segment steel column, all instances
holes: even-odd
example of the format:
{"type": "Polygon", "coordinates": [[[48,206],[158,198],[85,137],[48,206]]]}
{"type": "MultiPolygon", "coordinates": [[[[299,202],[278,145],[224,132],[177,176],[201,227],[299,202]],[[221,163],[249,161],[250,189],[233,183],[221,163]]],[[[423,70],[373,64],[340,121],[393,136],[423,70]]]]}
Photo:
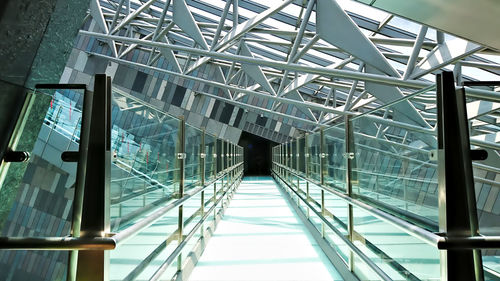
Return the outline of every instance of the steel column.
{"type": "MultiPolygon", "coordinates": [[[[352,151],[354,147],[354,137],[351,118],[350,116],[345,116],[345,155],[344,153],[346,169],[345,171],[346,189],[346,195],[352,198],[352,164],[351,160],[353,159],[354,155],[352,151]]],[[[354,242],[354,223],[353,206],[350,204],[348,204],[348,235],[349,241],[354,242]]],[[[349,257],[348,266],[350,271],[354,272],[354,255],[353,251],[349,251],[349,257]]]]}
{"type": "MultiPolygon", "coordinates": [[[[325,165],[326,160],[325,145],[324,128],[321,128],[320,131],[320,183],[322,187],[325,183],[325,174],[326,172],[325,165]]],[[[321,189],[321,212],[322,216],[325,216],[325,198],[324,189],[321,189]]],[[[323,221],[322,224],[322,234],[321,232],[323,239],[325,236],[325,225],[323,221]]]]}
{"type": "MultiPolygon", "coordinates": [[[[463,90],[456,91],[453,78],[453,72],[444,72],[437,75],[438,139],[438,160],[439,226],[440,232],[445,233],[448,238],[465,238],[479,235],[472,168],[466,107],[465,102],[465,94],[463,90]]],[[[484,280],[481,254],[479,250],[463,250],[448,249],[441,252],[441,280],[473,280],[480,281],[484,280]]]]}
{"type": "MultiPolygon", "coordinates": [[[[82,237],[104,237],[104,234],[110,232],[109,212],[110,206],[109,192],[111,159],[110,146],[111,130],[110,126],[111,98],[111,79],[103,74],[95,75],[94,93],[92,99],[91,113],[86,166],[86,173],[82,179],[84,182],[84,192],[78,196],[83,196],[81,208],[81,222],[79,231],[78,229],[78,218],[74,218],[75,222],[74,231],[82,237]]],[[[76,280],[109,280],[109,252],[105,251],[78,251],[76,274],[76,280]]],[[[84,154],[85,146],[79,151],[84,154]]],[[[72,258],[70,265],[75,262],[72,258]]],[[[87,118],[85,122],[90,121],[87,118]]],[[[85,156],[80,155],[80,158],[85,156]]]]}
{"type": "MultiPolygon", "coordinates": [[[[200,161],[201,186],[205,186],[205,161],[206,157],[205,140],[205,130],[203,127],[201,137],[200,152],[199,162],[200,161]]],[[[200,216],[203,217],[205,213],[205,191],[204,189],[201,193],[201,201],[200,212],[200,216]]],[[[203,237],[204,235],[204,227],[202,224],[200,236],[203,237]]]]}
{"type": "MultiPolygon", "coordinates": [[[[185,121],[183,116],[179,116],[178,144],[177,155],[177,161],[179,169],[179,186],[178,195],[181,199],[184,195],[185,164],[185,121]]],[[[184,226],[183,221],[183,204],[178,207],[178,241],[179,245],[183,240],[183,230],[184,226]]],[[[182,252],[177,258],[177,270],[180,271],[182,270],[182,252]]]]}

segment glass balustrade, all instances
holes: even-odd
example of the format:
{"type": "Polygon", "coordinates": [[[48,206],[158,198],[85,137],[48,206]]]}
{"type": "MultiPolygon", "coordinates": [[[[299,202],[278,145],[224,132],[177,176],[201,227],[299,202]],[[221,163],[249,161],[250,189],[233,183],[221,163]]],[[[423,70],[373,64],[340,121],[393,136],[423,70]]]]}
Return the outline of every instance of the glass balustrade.
{"type": "Polygon", "coordinates": [[[234,189],[242,174],[242,158],[236,156],[236,151],[242,153],[240,147],[212,136],[199,129],[184,123],[181,119],[170,116],[132,98],[115,92],[113,100],[113,125],[112,136],[113,164],[111,177],[112,185],[111,215],[112,229],[118,236],[132,229],[153,215],[159,218],[119,245],[110,254],[110,280],[148,279],[163,276],[173,276],[185,260],[207,228],[223,209],[223,203],[234,189]],[[133,122],[126,130],[123,125],[123,111],[132,108],[137,115],[142,117],[140,121],[133,122]],[[164,206],[173,206],[166,212],[164,206]],[[184,200],[180,205],[178,200],[184,200]],[[184,135],[184,140],[179,139],[184,135]],[[208,214],[211,219],[207,220],[208,214]]]}
{"type": "MultiPolygon", "coordinates": [[[[273,147],[273,173],[311,223],[349,268],[361,280],[441,280],[441,253],[437,247],[439,214],[438,199],[438,142],[437,131],[432,128],[437,126],[436,91],[429,87],[401,100],[356,116],[338,117],[335,125],[280,145],[273,147]],[[398,103],[405,103],[408,110],[417,106],[423,119],[417,119],[406,112],[397,111],[394,106],[398,103]]],[[[498,189],[498,166],[492,158],[489,162],[473,161],[473,168],[481,233],[498,237],[498,220],[491,219],[495,210],[495,201],[498,189]]],[[[485,135],[473,135],[486,130],[485,124],[469,116],[471,133],[478,125],[484,130],[471,134],[471,148],[487,150],[496,160],[499,148],[496,144],[484,141],[485,135]]],[[[496,250],[482,250],[485,280],[499,280],[499,260],[496,250]]]]}
{"type": "MultiPolygon", "coordinates": [[[[78,151],[80,140],[82,109],[83,90],[54,89],[50,90],[27,90],[24,113],[17,122],[17,126],[10,142],[10,150],[29,152],[29,160],[22,162],[4,163],[0,169],[0,228],[4,237],[10,234],[9,229],[19,220],[23,222],[25,227],[32,227],[35,222],[29,219],[33,210],[52,213],[66,220],[70,215],[76,172],[76,163],[62,162],[61,155],[64,151],[78,151]],[[20,209],[24,209],[25,220],[18,216],[20,209]],[[17,194],[23,194],[23,200],[16,200],[17,194]],[[48,200],[42,200],[36,196],[42,194],[48,200]]],[[[45,229],[40,226],[39,231],[31,232],[30,236],[69,235],[69,225],[62,223],[54,229],[45,229]]]]}
{"type": "MultiPolygon", "coordinates": [[[[9,145],[10,149],[30,153],[29,159],[25,162],[2,163],[0,168],[1,206],[0,213],[2,236],[10,238],[3,249],[32,249],[23,241],[35,241],[37,249],[48,250],[45,254],[57,256],[57,276],[62,277],[77,264],[68,263],[68,249],[86,249],[93,246],[96,250],[112,249],[103,264],[99,260],[91,261],[92,267],[99,268],[109,267],[108,280],[123,280],[161,278],[171,279],[181,267],[190,261],[190,254],[208,230],[214,228],[214,224],[222,214],[232,194],[241,180],[243,171],[243,149],[235,144],[222,140],[188,124],[184,120],[169,115],[132,96],[117,90],[112,92],[110,111],[110,136],[109,198],[104,198],[107,202],[104,220],[109,220],[110,230],[101,237],[71,237],[71,226],[78,161],[76,155],[64,160],[60,156],[67,151],[78,151],[81,137],[85,89],[51,89],[34,91],[29,90],[24,110],[9,145]],[[40,231],[12,234],[13,225],[21,221],[32,228],[34,223],[39,224],[40,231]],[[31,210],[50,213],[59,218],[56,222],[52,219],[32,221],[31,210]],[[78,246],[64,246],[68,239],[73,239],[78,246]],[[12,238],[20,243],[12,246],[12,238]],[[95,246],[96,239],[100,241],[100,246],[95,246]],[[39,236],[40,240],[30,240],[39,236]]],[[[18,251],[3,251],[6,255],[18,251]]]]}

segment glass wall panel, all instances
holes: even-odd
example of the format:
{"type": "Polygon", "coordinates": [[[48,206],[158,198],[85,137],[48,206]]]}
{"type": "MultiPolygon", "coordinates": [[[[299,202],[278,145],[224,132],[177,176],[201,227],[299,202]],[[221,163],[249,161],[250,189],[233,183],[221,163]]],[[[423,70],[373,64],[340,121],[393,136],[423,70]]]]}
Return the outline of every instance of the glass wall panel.
{"type": "MultiPolygon", "coordinates": [[[[434,243],[428,244],[415,230],[424,231],[432,239],[439,239],[432,232],[438,232],[438,189],[437,116],[435,91],[429,88],[400,100],[354,116],[349,116],[350,123],[338,117],[335,126],[323,130],[324,139],[320,139],[320,132],[275,147],[279,156],[273,161],[282,161],[288,168],[281,168],[274,164],[274,172],[287,182],[286,189],[293,200],[328,241],[347,265],[354,261],[354,271],[361,280],[380,280],[375,271],[356,254],[352,259],[348,244],[341,240],[342,236],[352,238],[354,245],[394,280],[440,280],[440,255],[434,243]],[[288,187],[298,191],[300,198],[307,199],[310,206],[306,206],[288,187]],[[324,189],[325,209],[321,210],[321,193],[324,189]],[[313,211],[322,212],[324,224],[313,211]],[[349,175],[352,191],[347,189],[347,179],[349,175]],[[306,176],[308,183],[300,179],[296,174],[306,176]],[[398,218],[408,222],[410,226],[400,223],[398,218]],[[351,164],[351,173],[347,172],[347,163],[351,164]],[[337,192],[346,193],[346,199],[337,192]],[[323,174],[324,184],[319,186],[323,174]],[[348,202],[353,202],[353,207],[349,207],[348,202]],[[302,153],[305,161],[302,165],[302,153]],[[379,215],[380,210],[386,215],[379,215]],[[364,209],[365,204],[371,207],[364,209]]],[[[467,93],[466,100],[471,148],[475,157],[481,153],[485,159],[472,159],[479,232],[484,236],[500,236],[498,217],[500,213],[500,169],[498,137],[500,130],[495,119],[498,114],[498,106],[467,93]]],[[[500,264],[499,252],[495,249],[482,249],[481,253],[484,267],[485,280],[499,280],[500,264]]]]}
{"type": "Polygon", "coordinates": [[[425,242],[390,224],[375,217],[364,210],[355,207],[353,208],[354,218],[354,244],[382,269],[387,274],[394,280],[440,280],[440,255],[439,251],[436,247],[425,242]]]}
{"type": "Polygon", "coordinates": [[[177,208],[174,208],[153,224],[118,246],[115,250],[110,251],[109,280],[148,280],[174,250],[180,242],[177,241],[178,217],[179,213],[177,208]]]}
{"type": "Polygon", "coordinates": [[[338,233],[345,237],[348,237],[348,204],[337,196],[329,192],[325,192],[325,216],[331,224],[335,227],[336,231],[335,231],[328,227],[326,229],[326,237],[330,244],[344,261],[347,265],[349,261],[349,254],[350,250],[343,240],[339,237],[338,233]]]}
{"type": "MultiPolygon", "coordinates": [[[[357,197],[396,215],[404,218],[433,231],[437,231],[438,211],[437,156],[436,158],[437,140],[436,131],[421,125],[422,121],[415,121],[407,120],[403,117],[401,112],[395,112],[390,108],[367,115],[353,118],[351,125],[353,132],[352,152],[354,157],[352,161],[352,178],[353,192],[357,197]],[[388,116],[399,116],[392,120],[388,120],[388,116]],[[398,121],[404,118],[406,123],[398,121]]],[[[428,92],[425,97],[430,100],[435,100],[435,92],[428,92]]],[[[425,115],[430,122],[435,122],[435,114],[425,115]]]]}
{"type": "Polygon", "coordinates": [[[110,215],[112,231],[117,231],[142,218],[144,214],[158,208],[159,204],[172,200],[178,189],[178,183],[179,169],[176,155],[178,148],[178,132],[180,121],[156,110],[145,106],[140,107],[136,105],[134,111],[123,110],[134,105],[134,101],[114,92],[112,107],[111,151],[113,155],[111,169],[110,202],[110,215]]]}
{"type": "Polygon", "coordinates": [[[320,180],[321,167],[320,154],[320,133],[316,133],[308,136],[307,139],[307,144],[306,161],[308,161],[309,176],[314,180],[319,182],[320,180]]]}
{"type": "Polygon", "coordinates": [[[297,141],[293,141],[290,143],[291,151],[291,168],[296,171],[297,169],[297,141]]]}
{"type": "Polygon", "coordinates": [[[326,163],[325,184],[335,188],[345,190],[346,180],[346,159],[344,155],[346,151],[345,146],[345,126],[342,124],[337,126],[329,128],[324,131],[325,142],[326,163]]]}
{"type": "Polygon", "coordinates": [[[200,174],[200,153],[201,139],[202,131],[190,125],[186,124],[186,129],[185,134],[186,138],[185,143],[185,150],[186,154],[185,165],[185,190],[188,190],[200,184],[201,179],[200,174]]]}
{"type": "Polygon", "coordinates": [[[298,172],[303,175],[304,173],[305,175],[305,159],[306,161],[305,154],[306,149],[305,146],[305,138],[300,138],[297,140],[298,146],[298,172]]]}
{"type": "MultiPolygon", "coordinates": [[[[17,120],[8,115],[1,118],[12,118],[11,122],[17,124],[10,140],[9,148],[20,151],[29,153],[29,158],[23,162],[4,162],[0,170],[0,235],[4,237],[62,237],[70,235],[75,181],[77,169],[77,163],[71,162],[63,162],[60,155],[65,151],[78,151],[80,143],[81,122],[84,90],[69,90],[63,89],[36,91],[21,88],[27,95],[24,105],[26,110],[17,120]]],[[[18,270],[28,263],[33,270],[45,270],[45,278],[50,279],[62,279],[65,275],[65,268],[68,257],[68,251],[15,251],[1,250],[0,259],[4,261],[3,269],[7,266],[14,267],[18,270]],[[49,260],[52,265],[40,266],[35,265],[49,260]]],[[[21,278],[22,274],[17,273],[7,278],[21,278]]],[[[5,271],[1,275],[6,277],[9,272],[5,271]]]]}
{"type": "MultiPolygon", "coordinates": [[[[500,145],[497,138],[500,134],[500,128],[497,122],[493,121],[500,112],[498,109],[491,111],[490,103],[474,99],[471,97],[467,97],[468,107],[475,108],[469,112],[469,129],[471,148],[473,150],[483,150],[488,154],[487,159],[472,161],[478,220],[480,234],[488,236],[500,236],[500,145]]],[[[500,280],[500,250],[496,249],[481,250],[483,258],[484,271],[486,280],[500,280]]]]}
{"type": "Polygon", "coordinates": [[[217,158],[215,157],[216,139],[214,136],[207,134],[205,136],[205,155],[206,153],[205,160],[205,182],[207,182],[213,180],[215,176],[216,166],[216,162],[217,158]]]}

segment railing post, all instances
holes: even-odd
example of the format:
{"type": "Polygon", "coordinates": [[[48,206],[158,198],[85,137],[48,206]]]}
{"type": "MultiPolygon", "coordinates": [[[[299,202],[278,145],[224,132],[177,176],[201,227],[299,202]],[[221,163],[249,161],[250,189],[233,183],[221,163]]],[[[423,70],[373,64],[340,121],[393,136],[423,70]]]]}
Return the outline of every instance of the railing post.
{"type": "MultiPolygon", "coordinates": [[[[223,176],[221,178],[221,190],[224,191],[224,186],[225,188],[224,181],[225,177],[224,173],[225,167],[225,162],[226,160],[224,156],[225,152],[225,141],[222,140],[221,147],[220,158],[221,156],[221,171],[223,174],[223,176]]],[[[223,204],[223,201],[222,202],[223,204]]]]}
{"type": "MultiPolygon", "coordinates": [[[[438,190],[439,226],[440,232],[451,238],[461,238],[479,235],[472,166],[470,154],[470,145],[465,97],[463,89],[456,91],[452,72],[444,71],[436,76],[437,92],[438,124],[438,190]]],[[[441,280],[470,280],[483,281],[484,277],[481,254],[480,250],[449,250],[441,250],[441,280]]]]}
{"type": "MultiPolygon", "coordinates": [[[[179,116],[180,122],[179,120],[178,143],[178,150],[177,157],[179,169],[179,198],[182,198],[184,195],[184,190],[185,168],[185,121],[183,116],[179,116]]],[[[180,244],[183,240],[183,203],[178,208],[178,243],[180,244]]],[[[177,270],[180,271],[182,270],[182,253],[180,253],[177,258],[177,270]]]]}
{"type": "MultiPolygon", "coordinates": [[[[320,130],[320,174],[321,196],[321,214],[324,218],[326,209],[325,206],[325,195],[324,190],[322,187],[325,183],[325,171],[326,173],[325,164],[326,160],[325,145],[324,134],[324,130],[322,127],[320,130]]],[[[326,223],[322,222],[322,229],[321,233],[323,238],[325,237],[325,224],[326,223]]]]}
{"type": "Polygon", "coordinates": [[[284,144],[281,144],[282,148],[282,175],[284,180],[286,180],[287,173],[286,172],[286,143],[282,143],[284,144]]]}
{"type": "Polygon", "coordinates": [[[283,171],[284,175],[283,179],[286,181],[288,177],[287,160],[288,156],[287,155],[287,146],[285,142],[283,145],[283,171]]]}
{"type": "Polygon", "coordinates": [[[282,163],[283,171],[283,178],[286,182],[287,176],[287,160],[286,147],[286,143],[283,143],[282,146],[282,150],[283,154],[282,158],[283,164],[282,163]]]}
{"type": "MultiPolygon", "coordinates": [[[[80,159],[87,153],[86,163],[78,163],[86,165],[86,174],[81,174],[84,186],[83,193],[75,195],[75,215],[73,219],[73,237],[102,237],[110,231],[109,211],[110,207],[109,189],[110,181],[111,154],[110,149],[111,130],[110,126],[111,90],[111,79],[103,74],[96,74],[94,92],[91,99],[91,116],[84,116],[84,122],[90,122],[90,128],[88,136],[88,152],[84,151],[86,147],[80,147],[80,159]],[[76,201],[81,200],[81,205],[76,201]]],[[[73,265],[77,262],[76,271],[76,280],[109,280],[109,252],[102,250],[89,250],[85,251],[78,251],[77,259],[75,250],[71,255],[68,273],[68,278],[73,278],[75,273],[69,272],[74,269],[73,265]]]]}
{"type": "MultiPolygon", "coordinates": [[[[206,129],[202,128],[201,138],[200,151],[200,156],[199,160],[200,166],[201,182],[201,186],[204,187],[205,185],[205,161],[206,157],[205,140],[205,130],[206,129]]],[[[205,214],[205,190],[202,190],[201,193],[200,217],[203,218],[205,214]]],[[[202,238],[204,235],[204,227],[202,223],[201,232],[200,234],[202,238]]]]}
{"type": "Polygon", "coordinates": [[[282,150],[282,144],[278,145],[278,162],[280,165],[277,170],[278,170],[278,174],[281,176],[283,176],[282,173],[282,153],[283,155],[282,150]]]}
{"type": "MultiPolygon", "coordinates": [[[[308,141],[309,135],[310,134],[306,133],[304,138],[304,142],[305,164],[305,175],[306,179],[309,179],[309,163],[310,153],[308,145],[308,141]]],[[[306,201],[308,202],[310,198],[309,181],[306,181],[306,201]]],[[[309,220],[310,216],[310,212],[309,208],[305,208],[307,209],[307,217],[309,220]]]]}
{"type": "MultiPolygon", "coordinates": [[[[299,174],[299,139],[296,139],[295,144],[295,155],[296,159],[295,164],[295,170],[298,176],[299,174]]],[[[297,177],[297,191],[300,192],[300,184],[299,177],[297,177]]]]}
{"type": "MultiPolygon", "coordinates": [[[[233,144],[232,149],[232,155],[233,153],[232,160],[233,158],[232,163],[233,167],[237,162],[236,149],[236,144],[233,144]]],[[[233,176],[234,178],[236,175],[236,173],[234,169],[232,170],[233,176]]]]}
{"type": "Polygon", "coordinates": [[[290,162],[289,157],[289,151],[288,143],[286,143],[284,144],[285,150],[285,168],[286,166],[285,175],[285,180],[288,182],[290,182],[289,162],[290,162]]]}
{"type": "MultiPolygon", "coordinates": [[[[213,154],[214,162],[214,166],[215,168],[213,169],[214,177],[213,189],[214,193],[213,198],[213,202],[214,206],[215,206],[217,198],[216,196],[217,194],[217,177],[218,161],[217,163],[219,156],[218,158],[217,148],[219,140],[215,139],[214,144],[214,150],[213,154]]],[[[216,207],[214,207],[214,218],[213,216],[214,222],[216,219],[216,213],[217,215],[216,207]]]]}
{"type": "MultiPolygon", "coordinates": [[[[297,139],[296,142],[296,156],[295,154],[296,160],[296,170],[298,176],[299,173],[299,154],[300,150],[299,145],[299,139],[297,139]]],[[[300,186],[300,177],[297,176],[297,190],[297,191],[299,195],[301,191],[300,186]]],[[[300,206],[300,199],[298,195],[297,200],[297,205],[300,206]]]]}
{"type": "MultiPolygon", "coordinates": [[[[227,142],[228,152],[227,151],[228,163],[228,167],[229,169],[232,165],[232,144],[229,142],[227,142]]],[[[230,170],[228,173],[228,184],[230,185],[232,182],[232,174],[230,170]]],[[[228,187],[229,189],[229,186],[228,187]]]]}
{"type": "MultiPolygon", "coordinates": [[[[353,132],[352,125],[351,116],[347,115],[345,117],[345,155],[344,153],[345,160],[346,170],[345,168],[346,192],[347,196],[352,197],[352,181],[351,183],[352,171],[351,152],[353,148],[353,132]]],[[[348,204],[348,237],[351,242],[353,242],[354,234],[354,223],[353,206],[350,204],[348,204]]],[[[348,266],[350,271],[353,272],[354,270],[354,254],[351,250],[349,253],[349,261],[348,266]]]]}

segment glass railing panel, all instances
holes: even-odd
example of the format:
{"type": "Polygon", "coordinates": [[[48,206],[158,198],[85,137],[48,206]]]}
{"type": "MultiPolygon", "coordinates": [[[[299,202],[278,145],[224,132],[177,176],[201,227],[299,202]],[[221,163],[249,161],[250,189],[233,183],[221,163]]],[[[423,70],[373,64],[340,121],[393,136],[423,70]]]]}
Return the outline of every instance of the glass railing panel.
{"type": "Polygon", "coordinates": [[[223,140],[222,143],[222,150],[220,152],[222,164],[222,171],[223,171],[228,168],[228,161],[227,152],[228,154],[227,146],[227,142],[223,140]]]}
{"type": "Polygon", "coordinates": [[[200,184],[201,179],[200,174],[200,156],[201,136],[203,132],[196,128],[187,124],[185,134],[186,138],[185,145],[185,151],[186,155],[185,164],[185,190],[188,190],[200,184]]]}
{"type": "Polygon", "coordinates": [[[205,160],[205,182],[208,182],[214,179],[215,176],[216,162],[215,162],[217,158],[214,157],[216,144],[216,139],[214,136],[206,134],[205,137],[205,155],[206,153],[205,160]]]}
{"type": "Polygon", "coordinates": [[[321,164],[320,158],[321,154],[320,147],[321,140],[320,139],[320,133],[316,133],[307,137],[307,145],[306,160],[308,163],[309,177],[314,180],[319,182],[321,173],[321,164]]]}
{"type": "Polygon", "coordinates": [[[366,211],[356,207],[353,208],[354,218],[354,234],[353,236],[354,244],[380,268],[394,280],[440,280],[440,252],[436,247],[425,242],[390,224],[371,215],[366,211]]]}
{"type": "MultiPolygon", "coordinates": [[[[498,104],[482,100],[478,100],[468,96],[466,100],[469,123],[469,129],[471,149],[476,150],[483,150],[488,154],[486,159],[472,161],[478,221],[479,225],[479,231],[482,235],[489,236],[500,236],[500,144],[497,137],[500,136],[500,126],[497,121],[499,112],[498,104]]],[[[488,250],[482,250],[483,263],[485,276],[485,280],[500,280],[500,250],[490,249],[488,250]]]]}
{"type": "Polygon", "coordinates": [[[286,144],[282,144],[281,147],[281,151],[282,155],[281,159],[282,161],[282,165],[286,166],[287,162],[287,159],[288,157],[286,153],[286,144]]]}
{"type": "Polygon", "coordinates": [[[326,171],[325,176],[325,184],[332,187],[340,189],[345,190],[346,180],[346,159],[344,156],[346,150],[345,147],[345,126],[342,124],[324,130],[324,134],[325,140],[324,139],[326,158],[326,162],[325,167],[326,171]]]}
{"type": "MultiPolygon", "coordinates": [[[[39,90],[35,92],[29,89],[22,89],[27,95],[24,105],[25,109],[18,121],[11,116],[3,116],[3,118],[11,118],[10,122],[17,124],[11,137],[11,145],[17,142],[16,146],[9,146],[13,150],[29,152],[29,161],[4,163],[0,169],[0,237],[62,237],[70,235],[77,164],[61,161],[61,154],[65,151],[78,151],[80,143],[81,119],[84,90],[39,90]]],[[[45,280],[57,280],[65,278],[68,256],[68,251],[30,251],[20,250],[16,251],[2,250],[0,254],[0,259],[4,261],[1,276],[11,280],[22,280],[26,277],[26,273],[19,270],[23,264],[31,263],[30,268],[34,271],[44,270],[45,280]]],[[[0,100],[4,100],[0,92],[0,100]]],[[[6,94],[13,94],[8,90],[6,94]]]]}
{"type": "Polygon", "coordinates": [[[336,232],[327,226],[326,231],[326,237],[330,244],[344,261],[347,265],[349,260],[349,247],[345,243],[339,236],[339,232],[343,237],[348,237],[348,204],[342,200],[338,197],[327,191],[325,191],[325,217],[335,228],[336,232]]]}
{"type": "Polygon", "coordinates": [[[290,143],[291,151],[291,168],[296,171],[297,169],[297,141],[295,140],[290,143]]]}
{"type": "Polygon", "coordinates": [[[290,143],[286,143],[284,148],[285,154],[285,164],[289,169],[291,166],[291,148],[290,143]]]}
{"type": "Polygon", "coordinates": [[[18,135],[16,150],[30,153],[29,159],[25,162],[18,162],[4,163],[0,172],[2,181],[0,188],[0,227],[2,231],[2,236],[64,236],[69,234],[71,217],[71,211],[77,167],[76,163],[63,162],[60,155],[65,151],[78,151],[80,139],[81,121],[84,90],[53,90],[33,91],[26,89],[28,97],[26,101],[26,112],[18,121],[17,128],[13,135],[18,135]],[[47,216],[56,218],[59,222],[57,226],[40,223],[28,219],[33,212],[38,212],[47,216]],[[14,224],[22,227],[23,231],[18,227],[13,228],[14,224]]]}
{"type": "Polygon", "coordinates": [[[178,185],[179,168],[176,156],[178,139],[179,120],[156,110],[136,102],[118,94],[114,93],[112,107],[112,120],[111,145],[112,155],[110,195],[110,215],[112,231],[116,231],[139,220],[147,213],[157,208],[161,205],[173,199],[178,189],[178,185]]]}
{"type": "MultiPolygon", "coordinates": [[[[430,124],[435,123],[435,115],[432,111],[421,113],[422,120],[410,120],[400,112],[395,112],[391,107],[360,117],[354,117],[352,122],[353,138],[353,148],[352,173],[351,180],[354,194],[370,203],[431,230],[437,230],[438,214],[437,165],[437,140],[436,131],[431,129],[430,125],[422,125],[423,122],[430,124]],[[401,116],[393,120],[389,116],[401,116]]],[[[412,104],[432,107],[435,100],[435,92],[427,92],[412,99],[412,104]],[[425,104],[419,100],[425,98],[425,104]]]]}
{"type": "MultiPolygon", "coordinates": [[[[309,202],[316,211],[321,212],[321,187],[315,184],[310,183],[309,186],[309,202]]],[[[311,221],[321,232],[321,220],[316,216],[311,216],[311,221]]]]}
{"type": "Polygon", "coordinates": [[[178,245],[177,236],[176,232],[178,228],[178,208],[174,208],[153,224],[118,246],[115,250],[110,251],[110,259],[109,280],[122,280],[129,278],[128,280],[148,280],[178,245]]]}
{"type": "MultiPolygon", "coordinates": [[[[363,261],[359,256],[356,255],[353,257],[355,266],[353,271],[358,279],[361,281],[382,281],[383,279],[371,268],[365,263],[363,261]]],[[[395,279],[398,280],[407,280],[405,279],[395,279]]]]}
{"type": "MultiPolygon", "coordinates": [[[[219,200],[223,194],[225,188],[223,185],[226,181],[225,177],[222,177],[216,181],[216,192],[215,201],[219,200]]],[[[222,204],[219,204],[216,208],[217,215],[222,208],[222,204]]]]}
{"type": "Polygon", "coordinates": [[[300,138],[297,140],[298,144],[298,170],[299,174],[304,175],[305,173],[305,159],[306,161],[305,154],[306,149],[305,146],[305,138],[300,138]]]}
{"type": "Polygon", "coordinates": [[[210,184],[212,185],[207,186],[204,191],[205,210],[206,213],[213,205],[214,203],[214,184],[210,184]]]}
{"type": "Polygon", "coordinates": [[[183,221],[184,227],[183,232],[186,236],[201,219],[201,192],[192,197],[183,204],[183,221]]]}
{"type": "Polygon", "coordinates": [[[279,145],[278,154],[279,158],[278,160],[278,164],[283,165],[285,165],[284,161],[285,157],[284,153],[284,149],[283,145],[279,145]]]}

